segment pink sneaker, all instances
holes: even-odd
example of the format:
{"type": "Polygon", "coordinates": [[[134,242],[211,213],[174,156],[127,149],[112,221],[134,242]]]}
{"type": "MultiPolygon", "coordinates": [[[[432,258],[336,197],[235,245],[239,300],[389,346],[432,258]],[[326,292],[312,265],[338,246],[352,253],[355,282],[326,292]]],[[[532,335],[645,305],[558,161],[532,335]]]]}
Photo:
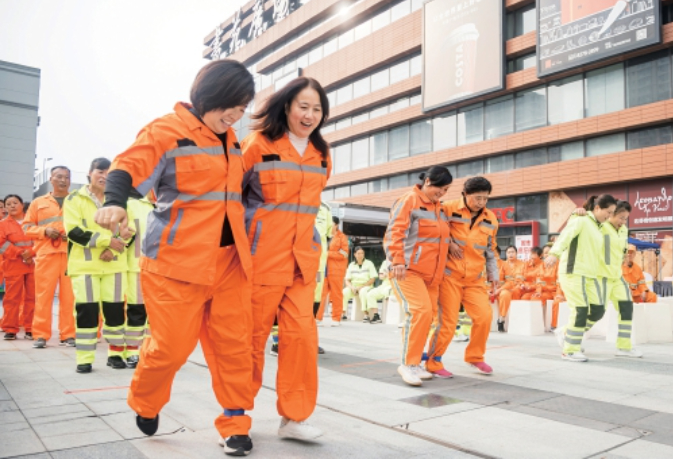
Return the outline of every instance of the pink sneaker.
{"type": "Polygon", "coordinates": [[[490,375],[493,373],[493,369],[487,364],[484,362],[477,362],[475,363],[468,363],[470,366],[476,368],[478,372],[483,374],[490,375]]]}
{"type": "Polygon", "coordinates": [[[445,369],[440,369],[440,370],[433,372],[433,375],[437,377],[437,378],[448,379],[453,377],[453,374],[445,369]]]}

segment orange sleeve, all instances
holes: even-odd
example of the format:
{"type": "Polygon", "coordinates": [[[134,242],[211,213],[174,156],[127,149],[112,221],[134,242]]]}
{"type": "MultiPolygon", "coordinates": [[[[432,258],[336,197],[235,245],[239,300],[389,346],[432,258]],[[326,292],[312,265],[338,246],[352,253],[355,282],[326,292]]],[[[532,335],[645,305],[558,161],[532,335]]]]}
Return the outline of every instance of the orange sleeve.
{"type": "Polygon", "coordinates": [[[7,231],[6,224],[0,222],[0,254],[6,259],[12,259],[21,257],[22,250],[11,242],[8,237],[7,231]]]}
{"type": "Polygon", "coordinates": [[[384,247],[388,260],[394,265],[406,265],[405,254],[405,240],[410,224],[410,218],[414,203],[414,195],[407,194],[397,201],[391,210],[391,218],[384,240],[384,247]]]}
{"type": "Polygon", "coordinates": [[[648,289],[642,268],[638,265],[634,263],[632,268],[632,272],[633,284],[637,284],[637,288],[635,292],[639,295],[641,295],[649,290],[648,289]]]}
{"type": "Polygon", "coordinates": [[[38,226],[38,221],[37,210],[38,206],[35,200],[30,205],[24,219],[22,227],[26,236],[27,236],[33,240],[41,240],[45,238],[45,234],[46,226],[38,226]]]}
{"type": "MultiPolygon", "coordinates": [[[[514,280],[515,274],[511,271],[513,270],[509,264],[506,261],[503,267],[503,273],[502,280],[504,284],[502,285],[502,289],[510,290],[514,289],[515,285],[515,278],[514,280]]],[[[516,264],[513,269],[516,270],[516,264]]]]}

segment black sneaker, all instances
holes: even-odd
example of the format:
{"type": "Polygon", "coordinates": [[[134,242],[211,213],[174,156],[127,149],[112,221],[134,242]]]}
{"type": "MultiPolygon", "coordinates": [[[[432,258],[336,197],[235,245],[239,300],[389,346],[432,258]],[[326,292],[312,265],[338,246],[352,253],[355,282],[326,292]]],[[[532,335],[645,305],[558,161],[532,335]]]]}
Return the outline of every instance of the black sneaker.
{"type": "Polygon", "coordinates": [[[367,323],[371,321],[370,320],[369,316],[364,316],[362,321],[363,323],[367,323]]]}
{"type": "Polygon", "coordinates": [[[33,345],[33,348],[46,348],[46,340],[43,338],[38,338],[33,345]]]}
{"type": "Polygon", "coordinates": [[[503,321],[499,321],[497,322],[498,326],[498,332],[499,332],[503,333],[507,331],[505,331],[505,322],[503,321]]]}
{"type": "Polygon", "coordinates": [[[349,318],[346,317],[348,316],[344,314],[341,319],[343,320],[341,321],[345,321],[349,318]]]}
{"type": "Polygon", "coordinates": [[[250,453],[253,448],[253,444],[251,438],[246,435],[233,435],[225,439],[220,438],[219,444],[224,447],[224,453],[231,456],[246,456],[250,453]]]}
{"type": "Polygon", "coordinates": [[[15,340],[16,338],[16,334],[14,333],[6,333],[4,336],[4,340],[15,340]]]}
{"type": "Polygon", "coordinates": [[[128,357],[126,363],[126,364],[128,368],[135,369],[137,366],[139,362],[139,356],[135,355],[128,357]]]}
{"type": "Polygon", "coordinates": [[[159,424],[159,414],[154,418],[146,418],[139,416],[141,415],[136,415],[136,423],[138,427],[145,435],[150,436],[154,435],[157,432],[159,424]]]}
{"type": "Polygon", "coordinates": [[[78,373],[91,373],[92,371],[92,365],[90,364],[79,364],[78,366],[77,364],[76,371],[78,373]]]}
{"type": "Polygon", "coordinates": [[[109,356],[107,362],[107,366],[109,366],[113,368],[114,369],[125,369],[127,368],[126,364],[120,356],[109,356]]]}
{"type": "Polygon", "coordinates": [[[33,336],[32,332],[26,332],[24,336],[24,339],[29,340],[33,340],[33,336]]]}
{"type": "Polygon", "coordinates": [[[277,343],[273,343],[271,348],[270,350],[270,354],[273,356],[278,356],[278,345],[277,343]]]}
{"type": "Polygon", "coordinates": [[[325,352],[323,348],[319,346],[318,347],[318,354],[325,354],[325,352]]]}
{"type": "Polygon", "coordinates": [[[371,324],[375,324],[383,322],[382,321],[378,313],[375,313],[370,322],[371,324]]]}
{"type": "Polygon", "coordinates": [[[64,340],[61,340],[59,344],[60,346],[64,346],[75,347],[76,345],[75,339],[73,338],[68,338],[64,340]]]}

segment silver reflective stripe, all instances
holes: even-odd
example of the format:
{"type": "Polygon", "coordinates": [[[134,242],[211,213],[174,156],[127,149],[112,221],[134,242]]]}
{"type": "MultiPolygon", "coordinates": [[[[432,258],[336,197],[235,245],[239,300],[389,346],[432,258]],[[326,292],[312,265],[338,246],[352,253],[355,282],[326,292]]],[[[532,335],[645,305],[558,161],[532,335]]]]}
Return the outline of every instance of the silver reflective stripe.
{"type": "Polygon", "coordinates": [[[168,245],[172,245],[178,228],[181,222],[183,214],[184,209],[179,209],[178,212],[176,219],[172,226],[168,236],[167,243],[168,245]]]}
{"type": "Polygon", "coordinates": [[[597,279],[594,278],[593,281],[594,280],[595,287],[597,291],[599,299],[599,304],[604,306],[606,303],[604,299],[603,298],[603,294],[601,291],[600,285],[597,279]]]}
{"type": "Polygon", "coordinates": [[[342,249],[341,250],[340,248],[339,253],[345,257],[349,256],[348,255],[348,252],[342,249]]]}
{"type": "Polygon", "coordinates": [[[321,273],[319,272],[317,272],[316,277],[316,282],[319,283],[321,282],[321,273]]]}
{"type": "Polygon", "coordinates": [[[445,267],[444,273],[445,275],[449,276],[453,273],[452,272],[450,269],[446,268],[445,267]]]}
{"type": "Polygon", "coordinates": [[[417,242],[420,243],[434,243],[438,244],[441,242],[441,238],[418,238],[417,242]]]}
{"type": "Polygon", "coordinates": [[[275,204],[269,203],[271,204],[265,204],[259,208],[266,210],[269,212],[276,211],[274,210],[293,212],[301,214],[305,214],[316,215],[319,210],[318,207],[285,203],[275,204]]]}
{"type": "Polygon", "coordinates": [[[468,219],[454,216],[451,216],[448,218],[449,222],[457,222],[461,223],[470,224],[472,220],[468,219]]]}
{"type": "Polygon", "coordinates": [[[301,171],[301,166],[297,164],[292,162],[276,161],[271,161],[269,162],[262,162],[254,164],[254,171],[257,172],[261,171],[278,170],[297,171],[301,171]]]}
{"type": "Polygon", "coordinates": [[[179,194],[176,199],[184,202],[195,201],[224,201],[226,197],[226,192],[209,192],[202,195],[179,194]]]}
{"type": "Polygon", "coordinates": [[[631,336],[632,335],[628,332],[619,332],[618,335],[619,338],[630,338],[631,336]]]}
{"type": "Polygon", "coordinates": [[[582,276],[582,291],[583,297],[585,304],[583,305],[589,307],[589,302],[586,290],[586,280],[584,276],[582,276]]]}
{"type": "Polygon", "coordinates": [[[135,239],[134,243],[135,245],[134,254],[137,259],[141,256],[141,246],[142,242],[141,240],[142,238],[140,225],[140,221],[139,219],[135,219],[134,221],[136,233],[135,231],[135,239]]]}
{"type": "Polygon", "coordinates": [[[480,245],[475,243],[474,245],[473,245],[475,249],[480,250],[488,250],[488,247],[486,246],[480,245]]]}
{"type": "Polygon", "coordinates": [[[450,238],[446,238],[444,242],[445,244],[449,244],[451,241],[451,239],[450,238]]]}
{"type": "Polygon", "coordinates": [[[314,173],[319,174],[326,175],[328,169],[321,167],[306,165],[302,165],[301,167],[302,171],[309,173],[314,173]]]}
{"type": "Polygon", "coordinates": [[[126,344],[124,339],[123,338],[112,338],[108,336],[105,336],[106,341],[111,345],[116,346],[123,346],[126,344]]]}
{"type": "Polygon", "coordinates": [[[96,339],[97,337],[97,332],[76,332],[76,339],[96,339]]]}
{"type": "Polygon", "coordinates": [[[141,276],[140,272],[136,274],[136,282],[137,296],[137,300],[140,304],[144,304],[144,298],[142,290],[141,280],[141,276]]]}
{"type": "Polygon", "coordinates": [[[481,226],[483,226],[489,229],[494,230],[495,228],[495,226],[489,223],[483,221],[478,224],[481,226]]]}
{"type": "Polygon", "coordinates": [[[168,159],[202,154],[213,155],[224,155],[224,148],[221,146],[208,147],[188,146],[180,147],[175,149],[167,151],[165,155],[168,159]]]}
{"type": "Polygon", "coordinates": [[[417,251],[416,254],[414,262],[417,265],[422,252],[422,246],[419,246],[417,251]]]}
{"type": "Polygon", "coordinates": [[[84,257],[85,261],[92,261],[92,253],[90,248],[86,248],[86,246],[83,250],[84,254],[84,257]]]}
{"type": "Polygon", "coordinates": [[[91,275],[85,275],[85,287],[87,299],[88,304],[89,303],[93,303],[95,300],[94,301],[93,283],[91,275]]]}
{"type": "Polygon", "coordinates": [[[86,344],[76,343],[76,350],[79,351],[95,351],[96,349],[96,343],[90,344],[86,344]]]}
{"type": "Polygon", "coordinates": [[[623,277],[619,279],[621,281],[626,293],[626,298],[631,301],[632,299],[632,294],[627,283],[626,282],[623,277]]]}
{"type": "Polygon", "coordinates": [[[251,255],[255,255],[258,244],[259,239],[261,235],[262,227],[262,222],[260,219],[256,224],[255,232],[251,248],[251,255]]]}
{"type": "Polygon", "coordinates": [[[38,221],[38,225],[44,225],[55,222],[62,222],[63,220],[62,216],[55,216],[50,218],[49,218],[38,221]]]}
{"type": "Polygon", "coordinates": [[[96,247],[96,242],[100,235],[101,234],[97,232],[93,234],[89,242],[89,247],[94,248],[96,247]]]}
{"type": "Polygon", "coordinates": [[[604,235],[604,245],[605,263],[608,267],[610,264],[610,235],[604,235]]]}
{"type": "Polygon", "coordinates": [[[241,153],[241,149],[237,148],[231,148],[230,147],[229,152],[230,155],[241,156],[242,152],[241,153]]]}
{"type": "Polygon", "coordinates": [[[570,329],[569,328],[566,332],[567,335],[572,336],[578,337],[582,337],[584,333],[583,331],[577,331],[570,329]]]}
{"type": "Polygon", "coordinates": [[[82,219],[82,223],[85,228],[87,227],[87,223],[86,219],[82,219]]]}
{"type": "Polygon", "coordinates": [[[30,247],[33,245],[32,241],[22,241],[14,243],[15,246],[20,247],[30,247]]]}
{"type": "Polygon", "coordinates": [[[646,280],[639,280],[637,284],[639,285],[646,284],[646,280]]]}
{"type": "Polygon", "coordinates": [[[115,287],[114,297],[114,301],[117,302],[123,302],[124,300],[122,292],[122,286],[123,288],[122,279],[122,273],[115,273],[115,282],[114,289],[115,287]]]}
{"type": "Polygon", "coordinates": [[[411,215],[412,219],[423,219],[436,221],[437,217],[434,212],[423,210],[416,209],[411,212],[411,215]]]}
{"type": "Polygon", "coordinates": [[[138,337],[142,337],[144,334],[144,330],[134,331],[126,329],[124,333],[125,336],[138,337]]]}
{"type": "Polygon", "coordinates": [[[580,338],[574,339],[567,337],[566,336],[565,342],[572,345],[581,345],[582,341],[582,339],[580,338]]]}
{"type": "Polygon", "coordinates": [[[462,240],[456,239],[454,236],[453,240],[457,245],[462,246],[466,246],[466,242],[462,240]]]}
{"type": "Polygon", "coordinates": [[[619,330],[622,331],[631,331],[632,329],[632,325],[626,324],[619,324],[618,327],[619,330]]]}
{"type": "Polygon", "coordinates": [[[240,193],[234,192],[226,192],[226,200],[229,201],[233,201],[242,202],[242,196],[240,193]]]}

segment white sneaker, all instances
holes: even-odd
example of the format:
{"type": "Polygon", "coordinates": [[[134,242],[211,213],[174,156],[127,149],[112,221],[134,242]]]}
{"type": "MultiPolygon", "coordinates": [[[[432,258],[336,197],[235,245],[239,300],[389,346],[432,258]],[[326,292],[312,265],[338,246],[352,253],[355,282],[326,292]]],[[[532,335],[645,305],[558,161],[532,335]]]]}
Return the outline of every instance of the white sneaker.
{"type": "Polygon", "coordinates": [[[323,432],[319,429],[310,425],[306,421],[300,422],[293,421],[285,417],[282,417],[278,433],[279,437],[307,441],[313,440],[323,435],[323,432]]]}
{"type": "Polygon", "coordinates": [[[317,327],[321,327],[323,326],[323,322],[321,321],[316,321],[316,323],[317,327]]]}
{"type": "Polygon", "coordinates": [[[363,323],[367,323],[371,321],[370,320],[369,316],[364,316],[362,321],[363,323]]]}
{"type": "Polygon", "coordinates": [[[565,334],[566,328],[564,327],[560,327],[556,329],[555,328],[554,333],[557,341],[560,348],[563,350],[564,346],[565,338],[565,334]]]}
{"type": "Polygon", "coordinates": [[[341,323],[340,322],[336,322],[332,321],[331,326],[332,327],[337,327],[341,326],[341,323]]]}
{"type": "Polygon", "coordinates": [[[635,348],[631,348],[630,350],[617,349],[616,356],[625,357],[638,358],[642,358],[643,356],[643,352],[635,348]]]}
{"type": "Polygon", "coordinates": [[[402,378],[404,382],[412,386],[421,386],[422,384],[421,378],[420,378],[415,369],[418,366],[410,366],[400,365],[397,369],[402,378]]]}
{"type": "Polygon", "coordinates": [[[420,366],[412,366],[415,368],[416,374],[421,380],[432,380],[434,376],[432,376],[434,375],[426,370],[426,369],[419,365],[420,366]]]}
{"type": "Polygon", "coordinates": [[[462,334],[457,334],[459,335],[455,335],[453,339],[453,342],[465,342],[469,341],[469,336],[462,334]]]}
{"type": "Polygon", "coordinates": [[[588,361],[588,359],[583,353],[579,352],[575,352],[575,353],[562,354],[562,359],[574,362],[584,362],[588,361]]]}

